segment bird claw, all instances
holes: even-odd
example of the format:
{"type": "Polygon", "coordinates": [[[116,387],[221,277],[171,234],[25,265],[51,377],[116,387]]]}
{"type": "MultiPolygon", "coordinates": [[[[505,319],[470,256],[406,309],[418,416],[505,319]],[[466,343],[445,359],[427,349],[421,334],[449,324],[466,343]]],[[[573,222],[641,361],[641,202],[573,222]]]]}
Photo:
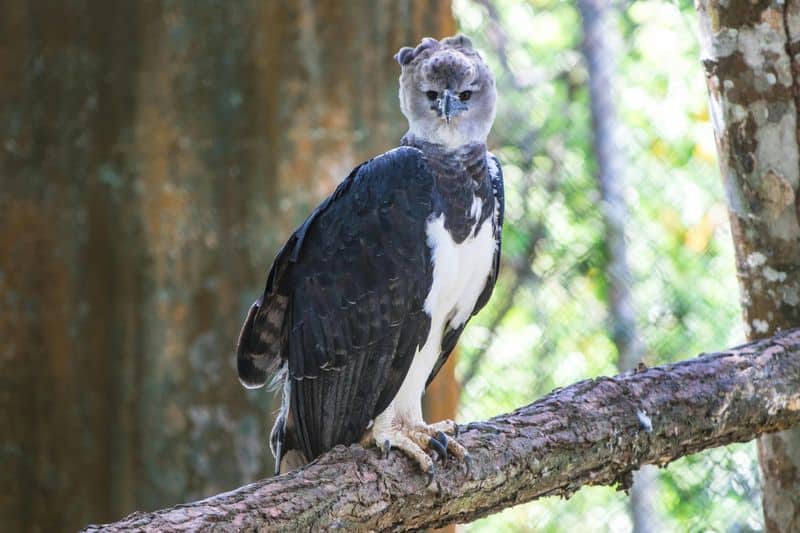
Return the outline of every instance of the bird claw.
{"type": "MultiPolygon", "coordinates": [[[[446,432],[457,432],[457,425],[450,421],[445,421],[433,425],[419,424],[396,427],[386,430],[372,433],[370,439],[376,444],[380,451],[383,459],[387,458],[391,449],[395,449],[401,451],[415,461],[428,476],[428,485],[430,485],[436,473],[434,461],[429,453],[430,449],[446,464],[450,456],[460,459],[470,460],[468,452],[455,438],[448,436],[446,432]]],[[[471,469],[471,464],[467,464],[467,470],[471,469]]]]}
{"type": "Polygon", "coordinates": [[[429,443],[429,447],[433,449],[443,462],[447,462],[447,443],[446,436],[444,441],[439,439],[439,435],[444,435],[440,432],[435,436],[430,437],[429,443]]]}
{"type": "Polygon", "coordinates": [[[467,426],[468,430],[476,429],[482,431],[486,431],[494,433],[500,433],[502,432],[500,428],[490,423],[484,422],[470,422],[467,426]]]}
{"type": "Polygon", "coordinates": [[[473,463],[471,455],[468,452],[463,459],[466,467],[466,473],[467,477],[472,477],[472,469],[473,463]]]}
{"type": "MultiPolygon", "coordinates": [[[[435,435],[435,439],[444,447],[445,451],[448,449],[449,445],[449,440],[445,433],[441,431],[440,431],[435,435]]],[[[444,460],[446,461],[447,459],[447,455],[445,452],[444,460]]]]}

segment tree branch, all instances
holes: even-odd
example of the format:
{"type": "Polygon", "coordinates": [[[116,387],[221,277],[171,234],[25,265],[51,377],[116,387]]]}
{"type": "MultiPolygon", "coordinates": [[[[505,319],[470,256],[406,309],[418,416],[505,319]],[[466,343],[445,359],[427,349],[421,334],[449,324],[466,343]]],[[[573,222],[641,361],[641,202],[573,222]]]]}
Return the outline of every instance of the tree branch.
{"type": "Polygon", "coordinates": [[[107,526],[89,526],[85,531],[171,530],[250,530],[293,531],[313,529],[407,530],[470,521],[520,503],[550,495],[568,497],[584,485],[628,485],[632,471],[646,463],[662,465],[700,450],[753,439],[759,434],[785,429],[800,423],[800,328],[767,339],[675,364],[583,381],[553,392],[533,404],[485,422],[469,424],[459,438],[473,456],[472,476],[467,474],[462,464],[451,462],[438,472],[436,487],[425,487],[426,479],[411,462],[393,451],[388,458],[381,458],[376,450],[356,446],[338,447],[301,470],[261,481],[207,499],[150,513],[136,513],[107,526]]]}

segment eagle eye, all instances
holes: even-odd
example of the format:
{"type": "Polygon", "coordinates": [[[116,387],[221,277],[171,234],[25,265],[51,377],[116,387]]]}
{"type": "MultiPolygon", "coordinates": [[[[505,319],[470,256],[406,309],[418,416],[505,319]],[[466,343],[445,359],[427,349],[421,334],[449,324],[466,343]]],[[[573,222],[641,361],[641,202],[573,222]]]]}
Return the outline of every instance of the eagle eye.
{"type": "Polygon", "coordinates": [[[436,100],[437,96],[438,98],[438,94],[436,91],[430,90],[425,93],[428,99],[432,101],[436,100]]]}
{"type": "Polygon", "coordinates": [[[459,99],[462,101],[467,101],[471,98],[472,94],[472,91],[463,91],[458,94],[459,99]]]}

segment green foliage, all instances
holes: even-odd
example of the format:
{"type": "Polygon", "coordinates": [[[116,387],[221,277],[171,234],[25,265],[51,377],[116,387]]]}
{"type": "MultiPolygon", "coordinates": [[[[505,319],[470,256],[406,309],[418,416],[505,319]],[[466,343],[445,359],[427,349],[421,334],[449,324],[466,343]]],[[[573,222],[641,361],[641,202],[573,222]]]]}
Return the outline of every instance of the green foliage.
{"type": "MultiPolygon", "coordinates": [[[[463,373],[480,356],[479,371],[463,390],[461,419],[482,419],[532,401],[553,389],[587,377],[616,374],[616,350],[608,323],[603,224],[591,150],[591,125],[585,69],[580,51],[580,19],[575,4],[553,0],[491,0],[496,16],[489,16],[483,1],[457,0],[453,4],[462,30],[471,37],[496,72],[500,98],[498,116],[489,144],[504,164],[507,193],[507,223],[504,233],[503,275],[490,305],[465,332],[459,365],[463,373]]],[[[716,165],[714,141],[707,110],[705,84],[700,63],[692,4],[652,0],[626,3],[613,29],[619,45],[617,78],[614,89],[622,129],[620,149],[628,159],[624,192],[629,211],[627,238],[639,337],[644,341],[648,366],[677,360],[742,342],[734,261],[722,189],[716,165]]],[[[665,530],[759,530],[757,467],[752,443],[681,459],[659,475],[657,499],[665,530]]],[[[520,506],[468,526],[474,531],[585,531],[625,531],[631,528],[624,495],[606,488],[584,489],[567,502],[548,500],[520,506]]]]}

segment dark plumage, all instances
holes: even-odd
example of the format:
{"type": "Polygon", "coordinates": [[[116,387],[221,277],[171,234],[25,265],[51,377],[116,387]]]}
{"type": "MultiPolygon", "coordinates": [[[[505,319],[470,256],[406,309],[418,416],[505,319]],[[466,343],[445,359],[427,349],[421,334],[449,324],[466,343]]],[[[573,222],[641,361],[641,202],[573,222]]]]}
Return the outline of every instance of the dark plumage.
{"type": "MultiPolygon", "coordinates": [[[[503,206],[502,178],[497,160],[487,152],[484,142],[472,142],[449,148],[408,134],[403,145],[357,167],[290,237],[273,262],[263,295],[252,305],[240,334],[237,357],[240,380],[248,387],[262,386],[272,374],[283,371],[284,401],[271,438],[277,471],[289,453],[294,456],[284,464],[293,467],[305,463],[338,444],[349,444],[363,439],[370,423],[385,415],[391,418],[380,425],[394,424],[393,403],[402,387],[420,393],[440,368],[452,350],[469,317],[486,304],[497,277],[503,206]],[[459,247],[480,237],[492,245],[480,253],[492,254],[465,295],[468,315],[459,319],[460,299],[444,316],[433,289],[447,279],[435,280],[437,246],[459,247]],[[427,349],[424,383],[405,384],[411,365],[433,338],[435,347],[427,349]],[[443,224],[449,244],[441,242],[442,236],[431,232],[435,220],[443,224]],[[488,224],[490,233],[481,230],[488,224]]],[[[426,430],[420,417],[404,413],[397,422],[426,430]]],[[[413,63],[407,51],[397,58],[413,63]]],[[[415,458],[423,464],[426,459],[416,454],[415,458]]]]}

